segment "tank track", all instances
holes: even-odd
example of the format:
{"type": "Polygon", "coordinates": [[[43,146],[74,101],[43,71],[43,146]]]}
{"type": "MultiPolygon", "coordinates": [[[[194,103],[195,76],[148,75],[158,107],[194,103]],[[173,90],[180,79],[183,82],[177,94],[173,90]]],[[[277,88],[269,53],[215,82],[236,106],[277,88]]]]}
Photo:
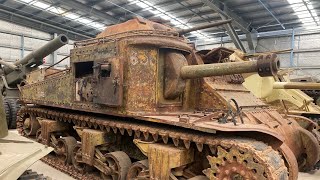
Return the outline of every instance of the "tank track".
{"type": "MultiPolygon", "coordinates": [[[[199,152],[203,152],[204,146],[213,153],[216,153],[216,147],[219,146],[224,149],[228,149],[232,147],[242,145],[236,148],[246,151],[247,150],[254,150],[250,161],[252,161],[251,165],[259,165],[253,159],[265,160],[264,164],[268,169],[268,177],[272,177],[275,179],[288,179],[288,170],[280,154],[264,143],[253,139],[238,137],[239,138],[232,137],[212,136],[212,134],[200,132],[195,130],[169,126],[170,125],[147,123],[142,121],[130,119],[127,120],[118,118],[112,119],[103,118],[93,115],[82,115],[75,113],[68,113],[57,110],[35,107],[24,107],[19,110],[17,121],[17,129],[20,134],[25,135],[23,128],[24,120],[23,118],[25,114],[30,114],[35,116],[68,123],[71,123],[77,126],[100,130],[109,132],[111,131],[124,135],[134,136],[136,138],[147,139],[151,137],[155,142],[171,143],[177,146],[183,146],[188,149],[193,145],[199,152]]],[[[42,160],[51,166],[60,170],[68,174],[77,179],[93,179],[92,175],[78,173],[73,166],[57,162],[54,158],[54,156],[48,156],[43,158],[42,160]]],[[[207,158],[211,166],[205,172],[210,172],[215,171],[215,162],[210,162],[214,157],[208,157],[207,158]]],[[[217,177],[206,175],[212,179],[217,179],[217,177]]]]}
{"type": "Polygon", "coordinates": [[[303,92],[304,92],[308,95],[312,97],[320,96],[320,91],[318,90],[303,90],[303,92]]]}
{"type": "Polygon", "coordinates": [[[83,174],[77,171],[73,166],[74,165],[66,165],[57,160],[55,155],[49,154],[40,160],[52,167],[67,174],[76,179],[87,180],[93,180],[91,179],[99,180],[102,179],[98,176],[100,175],[85,173],[87,174],[83,174]]]}
{"type": "Polygon", "coordinates": [[[10,128],[11,124],[10,126],[11,122],[10,109],[9,103],[7,101],[3,100],[3,105],[5,112],[7,124],[8,128],[10,128]]]}
{"type": "Polygon", "coordinates": [[[42,174],[38,174],[38,173],[31,170],[28,170],[24,172],[18,179],[19,180],[53,180],[49,177],[45,176],[42,174]]]}
{"type": "Polygon", "coordinates": [[[320,104],[320,90],[303,90],[304,94],[305,92],[306,94],[314,99],[314,103],[317,105],[320,105],[319,102],[320,104]]]}

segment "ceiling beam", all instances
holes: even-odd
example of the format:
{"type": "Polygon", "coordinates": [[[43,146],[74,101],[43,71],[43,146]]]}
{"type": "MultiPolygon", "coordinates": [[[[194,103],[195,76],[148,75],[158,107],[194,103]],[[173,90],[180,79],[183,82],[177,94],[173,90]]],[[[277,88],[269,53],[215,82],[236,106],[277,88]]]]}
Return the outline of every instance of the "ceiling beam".
{"type": "MultiPolygon", "coordinates": [[[[216,12],[219,13],[222,19],[233,19],[232,24],[233,24],[246,34],[248,45],[250,50],[252,51],[255,49],[254,45],[251,31],[255,30],[250,26],[250,24],[244,20],[235,13],[230,10],[227,6],[218,0],[208,1],[210,0],[201,0],[202,2],[216,12]]],[[[245,52],[244,46],[242,44],[236,32],[231,24],[226,24],[225,27],[229,35],[232,39],[237,48],[238,48],[245,52]]]]}
{"type": "Polygon", "coordinates": [[[68,28],[63,27],[60,23],[59,26],[57,23],[45,22],[45,19],[41,20],[36,20],[38,19],[31,18],[26,15],[22,15],[15,12],[14,12],[0,8],[0,19],[1,19],[17,24],[25,26],[39,30],[50,33],[57,33],[61,34],[63,33],[67,35],[72,39],[76,40],[92,38],[96,35],[91,34],[78,32],[68,28]]]}
{"type": "Polygon", "coordinates": [[[201,0],[202,2],[213,10],[224,16],[228,18],[233,19],[232,24],[233,24],[242,30],[243,32],[247,33],[251,31],[252,29],[252,27],[250,27],[250,24],[244,20],[235,13],[230,10],[226,5],[222,3],[218,0],[208,1],[210,0],[201,0]]]}
{"type": "Polygon", "coordinates": [[[285,29],[284,25],[283,25],[273,12],[265,5],[267,4],[265,4],[260,0],[258,0],[260,3],[269,13],[279,24],[283,29],[285,29]]]}

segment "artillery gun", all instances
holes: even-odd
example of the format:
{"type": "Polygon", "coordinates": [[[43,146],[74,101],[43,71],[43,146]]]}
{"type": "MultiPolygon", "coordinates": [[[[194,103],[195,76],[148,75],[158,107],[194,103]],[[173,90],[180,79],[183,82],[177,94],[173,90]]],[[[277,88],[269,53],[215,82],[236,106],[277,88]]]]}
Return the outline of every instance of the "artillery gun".
{"type": "Polygon", "coordinates": [[[320,83],[295,82],[291,82],[287,76],[288,72],[287,70],[283,70],[273,77],[259,77],[259,75],[254,73],[245,75],[245,80],[243,84],[246,88],[250,90],[255,96],[261,99],[265,102],[269,104],[278,109],[279,112],[289,115],[294,115],[295,117],[300,119],[300,123],[303,123],[310,120],[302,118],[297,116],[302,116],[311,119],[319,124],[320,114],[320,107],[313,103],[313,99],[302,91],[305,90],[320,90],[320,83]]]}
{"type": "Polygon", "coordinates": [[[6,114],[7,123],[9,128],[16,128],[16,115],[21,105],[18,102],[19,96],[19,92],[18,87],[23,80],[25,80],[28,73],[37,69],[41,65],[43,64],[43,59],[47,56],[66,44],[68,43],[68,37],[62,34],[57,37],[49,42],[38,49],[32,52],[20,60],[17,61],[12,64],[1,59],[0,60],[1,67],[0,72],[1,77],[0,82],[0,86],[1,92],[4,97],[4,106],[6,114]]]}
{"type": "MultiPolygon", "coordinates": [[[[309,96],[313,98],[314,99],[314,103],[319,106],[320,106],[320,90],[318,89],[307,89],[305,90],[301,90],[309,96]]],[[[295,82],[302,82],[313,83],[320,84],[320,82],[315,79],[311,77],[304,77],[302,78],[298,78],[290,79],[290,81],[295,82]]]]}
{"type": "Polygon", "coordinates": [[[241,73],[257,72],[262,76],[273,76],[279,70],[279,61],[263,55],[261,61],[243,62],[231,62],[229,57],[234,51],[224,48],[198,51],[175,29],[162,24],[138,18],[107,28],[95,38],[77,42],[70,54],[70,68],[38,79],[28,78],[39,72],[34,71],[29,74],[20,89],[21,94],[20,99],[24,105],[19,112],[17,123],[18,130],[23,135],[36,138],[40,142],[55,148],[54,153],[43,159],[49,164],[77,178],[130,179],[221,179],[225,178],[262,179],[297,179],[299,164],[301,170],[309,170],[319,159],[319,142],[309,129],[303,129],[293,118],[286,118],[257,98],[241,85],[241,73]]]}

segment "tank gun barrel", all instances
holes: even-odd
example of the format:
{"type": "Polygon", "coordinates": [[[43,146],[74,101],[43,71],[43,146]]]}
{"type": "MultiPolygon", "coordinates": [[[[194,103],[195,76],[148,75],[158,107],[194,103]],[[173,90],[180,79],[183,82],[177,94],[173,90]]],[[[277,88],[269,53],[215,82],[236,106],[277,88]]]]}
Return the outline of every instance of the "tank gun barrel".
{"type": "Polygon", "coordinates": [[[279,69],[280,63],[278,59],[265,59],[256,61],[234,62],[222,63],[196,65],[184,66],[181,68],[181,72],[180,74],[182,79],[189,79],[205,77],[216,76],[227,75],[247,73],[258,72],[259,75],[263,77],[266,76],[272,76],[276,74],[279,69]]]}
{"type": "Polygon", "coordinates": [[[320,83],[316,83],[300,82],[276,82],[273,84],[273,88],[276,89],[292,89],[309,90],[320,90],[320,83]]]}
{"type": "Polygon", "coordinates": [[[183,35],[190,32],[199,30],[204,29],[210,28],[223,25],[231,22],[233,20],[229,19],[227,20],[225,20],[216,22],[209,24],[198,26],[187,29],[182,29],[178,30],[178,33],[181,35],[183,35]]]}
{"type": "MultiPolygon", "coordinates": [[[[20,60],[15,62],[14,65],[17,66],[21,65],[32,66],[38,66],[42,64],[43,62],[43,58],[47,56],[61,47],[67,44],[69,40],[67,36],[63,34],[62,34],[57,37],[44,45],[38,49],[32,52],[20,60]]],[[[13,71],[13,69],[8,67],[4,67],[4,72],[7,74],[13,71]]]]}

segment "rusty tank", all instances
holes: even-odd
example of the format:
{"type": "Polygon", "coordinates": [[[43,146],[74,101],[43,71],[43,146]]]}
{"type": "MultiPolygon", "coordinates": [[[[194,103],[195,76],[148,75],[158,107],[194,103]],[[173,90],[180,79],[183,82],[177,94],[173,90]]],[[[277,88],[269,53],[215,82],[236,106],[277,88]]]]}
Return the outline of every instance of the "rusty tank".
{"type": "MultiPolygon", "coordinates": [[[[188,30],[178,30],[163,24],[137,18],[109,27],[95,38],[76,42],[70,53],[70,68],[45,75],[46,69],[30,73],[25,81],[20,87],[20,99],[24,104],[19,113],[17,126],[21,134],[30,137],[34,137],[40,142],[55,148],[54,152],[42,160],[78,179],[188,179],[192,180],[207,179],[234,179],[238,178],[249,179],[297,179],[299,170],[310,170],[319,159],[319,143],[310,130],[302,127],[292,118],[286,118],[257,98],[242,86],[242,73],[258,72],[262,76],[273,76],[279,68],[279,60],[264,56],[260,61],[244,62],[233,62],[228,58],[234,51],[223,48],[198,51],[183,35],[188,30]]],[[[231,21],[212,23],[212,26],[222,25],[231,21]]]]}

